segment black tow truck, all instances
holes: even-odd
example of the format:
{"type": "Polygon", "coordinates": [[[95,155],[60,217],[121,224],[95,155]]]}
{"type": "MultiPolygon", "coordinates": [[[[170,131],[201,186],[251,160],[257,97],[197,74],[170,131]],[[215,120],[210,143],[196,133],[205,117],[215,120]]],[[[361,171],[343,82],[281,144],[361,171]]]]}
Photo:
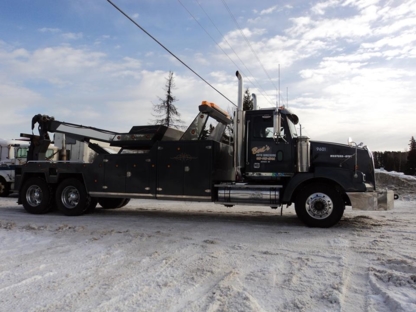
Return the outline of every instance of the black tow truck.
{"type": "Polygon", "coordinates": [[[237,205],[260,205],[275,208],[294,203],[297,216],[308,226],[321,227],[331,227],[341,219],[346,205],[351,205],[353,209],[374,210],[384,210],[393,208],[393,192],[376,191],[374,164],[372,154],[366,146],[352,145],[313,141],[307,137],[298,135],[295,127],[299,120],[290,110],[284,107],[246,111],[242,110],[243,87],[241,75],[237,72],[239,83],[238,106],[232,118],[215,104],[204,101],[199,107],[199,112],[185,132],[159,125],[149,126],[135,126],[127,133],[120,133],[59,121],[45,115],[35,115],[32,121],[32,129],[38,124],[39,135],[22,135],[30,138],[31,142],[27,163],[16,169],[16,185],[19,192],[18,202],[30,213],[39,214],[47,213],[55,206],[66,215],[75,216],[94,211],[97,203],[106,208],[118,208],[124,206],[132,198],[212,202],[230,207],[237,205]],[[74,139],[88,143],[97,154],[92,163],[45,160],[45,153],[51,141],[48,132],[63,133],[74,139]],[[115,155],[92,141],[101,141],[120,149],[115,155]]]}

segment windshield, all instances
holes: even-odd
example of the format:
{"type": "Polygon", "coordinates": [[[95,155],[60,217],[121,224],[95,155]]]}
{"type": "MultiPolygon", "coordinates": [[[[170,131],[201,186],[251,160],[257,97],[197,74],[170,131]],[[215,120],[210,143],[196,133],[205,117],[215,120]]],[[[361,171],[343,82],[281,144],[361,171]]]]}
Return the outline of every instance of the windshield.
{"type": "Polygon", "coordinates": [[[219,122],[214,118],[205,113],[201,113],[197,115],[197,116],[182,136],[180,140],[211,140],[219,142],[228,143],[230,142],[229,132],[226,125],[223,123],[219,122]]]}

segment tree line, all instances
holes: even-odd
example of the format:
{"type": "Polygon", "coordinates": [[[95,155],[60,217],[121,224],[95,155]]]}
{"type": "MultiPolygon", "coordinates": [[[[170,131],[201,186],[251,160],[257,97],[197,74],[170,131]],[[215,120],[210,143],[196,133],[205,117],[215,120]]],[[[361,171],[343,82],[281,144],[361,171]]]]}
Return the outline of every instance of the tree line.
{"type": "Polygon", "coordinates": [[[373,152],[374,160],[376,168],[383,168],[388,171],[392,171],[403,172],[408,175],[416,175],[416,142],[413,135],[410,140],[409,146],[409,150],[405,152],[395,151],[391,151],[379,152],[377,151],[373,152]]]}

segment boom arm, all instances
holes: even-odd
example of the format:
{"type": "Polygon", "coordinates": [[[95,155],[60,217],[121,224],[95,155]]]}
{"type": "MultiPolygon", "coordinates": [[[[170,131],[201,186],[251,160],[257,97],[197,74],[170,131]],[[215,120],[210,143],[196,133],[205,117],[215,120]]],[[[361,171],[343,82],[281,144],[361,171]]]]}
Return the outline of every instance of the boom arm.
{"type": "Polygon", "coordinates": [[[52,117],[45,115],[37,114],[32,119],[32,134],[36,124],[38,124],[39,135],[29,134],[21,134],[22,137],[30,138],[31,143],[29,147],[27,158],[28,161],[33,160],[45,160],[45,154],[51,142],[48,132],[54,132],[66,134],[78,141],[87,142],[90,148],[99,154],[108,153],[107,151],[102,148],[97,144],[91,143],[89,139],[110,143],[121,137],[117,133],[101,129],[64,122],[57,121],[52,117]]]}
{"type": "Polygon", "coordinates": [[[135,126],[127,133],[118,133],[106,130],[64,122],[58,121],[52,117],[45,115],[37,114],[32,119],[32,133],[36,124],[38,124],[39,135],[21,134],[22,137],[30,138],[31,144],[28,153],[28,160],[45,160],[44,155],[51,141],[48,132],[54,132],[66,134],[77,141],[87,142],[89,147],[99,154],[108,153],[97,145],[90,142],[90,140],[94,140],[108,143],[112,146],[130,149],[143,150],[150,149],[156,141],[166,141],[179,140],[184,132],[161,125],[139,126],[135,126]]]}
{"type": "Polygon", "coordinates": [[[91,139],[103,142],[111,142],[117,137],[118,133],[92,127],[84,126],[65,122],[57,121],[52,117],[45,115],[37,114],[32,119],[32,132],[34,128],[36,123],[38,123],[38,129],[40,137],[47,139],[49,139],[48,132],[56,132],[70,135],[72,137],[77,140],[84,142],[89,142],[90,138],[91,139]]]}

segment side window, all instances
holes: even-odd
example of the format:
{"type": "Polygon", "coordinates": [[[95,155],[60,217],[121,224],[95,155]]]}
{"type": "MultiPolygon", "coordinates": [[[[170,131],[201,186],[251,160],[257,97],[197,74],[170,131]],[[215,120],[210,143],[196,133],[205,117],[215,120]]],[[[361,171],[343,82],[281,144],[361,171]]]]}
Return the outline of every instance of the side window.
{"type": "MultiPolygon", "coordinates": [[[[273,122],[272,118],[268,118],[268,115],[264,116],[255,116],[253,120],[253,137],[256,139],[273,139],[273,133],[274,131],[273,122]]],[[[286,137],[286,122],[282,117],[281,129],[280,130],[281,136],[284,140],[286,137]]]]}
{"type": "Polygon", "coordinates": [[[54,150],[52,149],[48,149],[45,154],[45,156],[47,159],[51,158],[56,154],[54,150]]]}
{"type": "Polygon", "coordinates": [[[17,153],[16,158],[27,158],[27,156],[28,148],[22,147],[21,147],[17,149],[17,153]]]}
{"type": "Polygon", "coordinates": [[[265,118],[261,116],[256,116],[254,117],[253,128],[253,137],[258,139],[261,138],[268,139],[272,139],[273,137],[273,123],[272,118],[265,118]]]}

